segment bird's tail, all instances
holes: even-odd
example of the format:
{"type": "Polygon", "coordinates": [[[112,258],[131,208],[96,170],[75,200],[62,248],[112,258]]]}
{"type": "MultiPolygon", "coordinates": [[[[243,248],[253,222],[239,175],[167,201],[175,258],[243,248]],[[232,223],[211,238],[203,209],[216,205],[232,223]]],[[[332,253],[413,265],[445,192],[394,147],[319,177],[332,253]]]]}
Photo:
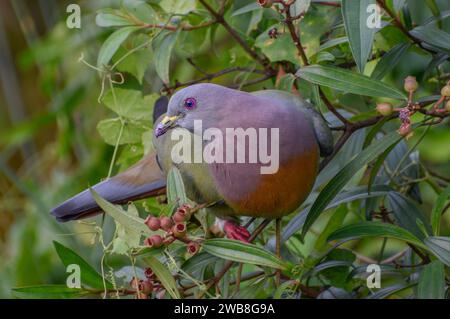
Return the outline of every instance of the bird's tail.
{"type": "MultiPolygon", "coordinates": [[[[165,177],[161,170],[157,161],[156,153],[150,153],[134,165],[125,171],[107,180],[101,182],[91,187],[94,190],[102,197],[108,201],[117,204],[123,204],[135,200],[164,194],[166,184],[165,177]]],[[[64,222],[79,219],[95,215],[102,212],[92,196],[89,189],[87,189],[64,202],[51,210],[51,214],[56,217],[57,221],[64,222]]]]}

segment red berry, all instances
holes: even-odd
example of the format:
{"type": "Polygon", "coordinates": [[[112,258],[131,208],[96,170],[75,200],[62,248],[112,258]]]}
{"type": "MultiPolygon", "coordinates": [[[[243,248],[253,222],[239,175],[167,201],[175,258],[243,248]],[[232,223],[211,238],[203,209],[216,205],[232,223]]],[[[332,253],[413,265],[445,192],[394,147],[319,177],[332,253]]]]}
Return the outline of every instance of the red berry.
{"type": "Polygon", "coordinates": [[[159,230],[161,226],[160,219],[156,217],[152,216],[148,216],[146,220],[145,219],[145,223],[152,231],[156,231],[159,230]]]}
{"type": "Polygon", "coordinates": [[[141,280],[139,283],[139,291],[145,294],[145,295],[149,295],[153,290],[153,286],[151,282],[147,280],[141,280]]]}
{"type": "Polygon", "coordinates": [[[200,246],[198,242],[191,241],[193,242],[188,243],[187,248],[187,252],[192,255],[194,255],[199,252],[200,246]]]}
{"type": "Polygon", "coordinates": [[[157,248],[161,246],[163,242],[163,240],[161,236],[159,235],[153,235],[145,239],[144,244],[147,246],[157,248]]]}
{"type": "Polygon", "coordinates": [[[177,213],[176,211],[172,218],[175,223],[181,223],[185,221],[185,216],[184,214],[179,212],[178,210],[177,213]]]}
{"type": "Polygon", "coordinates": [[[163,230],[168,231],[172,228],[173,224],[173,223],[172,219],[166,216],[164,216],[160,218],[160,225],[163,230]]]}
{"type": "Polygon", "coordinates": [[[177,223],[173,226],[172,230],[175,237],[180,238],[184,237],[186,234],[186,224],[184,223],[177,223]]]}
{"type": "Polygon", "coordinates": [[[144,272],[145,275],[147,279],[152,279],[154,276],[155,275],[152,269],[150,268],[146,268],[144,272]]]}
{"type": "Polygon", "coordinates": [[[259,5],[265,8],[270,8],[272,6],[273,2],[273,0],[258,0],[259,5]]]}
{"type": "Polygon", "coordinates": [[[408,138],[412,134],[411,125],[409,124],[405,124],[407,125],[401,125],[397,132],[401,135],[408,138]]]}

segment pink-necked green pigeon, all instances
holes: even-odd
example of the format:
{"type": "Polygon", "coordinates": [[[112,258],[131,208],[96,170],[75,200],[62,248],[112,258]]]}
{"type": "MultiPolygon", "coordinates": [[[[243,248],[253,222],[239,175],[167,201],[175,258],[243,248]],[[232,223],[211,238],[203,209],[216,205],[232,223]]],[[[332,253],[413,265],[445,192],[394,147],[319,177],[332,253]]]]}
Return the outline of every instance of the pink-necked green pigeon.
{"type": "MultiPolygon", "coordinates": [[[[238,216],[248,216],[275,219],[293,212],[308,196],[314,184],[318,170],[319,155],[325,156],[332,152],[333,144],[331,132],[323,118],[309,103],[294,95],[283,91],[267,90],[248,93],[213,84],[196,84],[180,90],[171,97],[166,114],[157,119],[154,140],[155,152],[151,152],[129,169],[92,187],[100,196],[113,203],[119,204],[164,193],[166,182],[165,176],[172,166],[179,168],[186,189],[187,197],[197,203],[215,203],[208,209],[218,217],[218,224],[228,237],[245,241],[250,234],[234,220],[238,216]],[[175,147],[179,148],[181,139],[173,138],[181,135],[200,138],[201,151],[209,150],[216,160],[193,160],[199,151],[193,146],[195,142],[188,143],[191,161],[174,160],[175,147]],[[269,165],[267,160],[269,153],[274,162],[278,161],[276,168],[262,173],[269,165]],[[231,134],[232,130],[248,133],[240,141],[231,134]],[[258,143],[252,143],[253,133],[257,132],[258,143]],[[259,152],[261,145],[267,147],[263,153],[259,152]],[[244,151],[244,156],[239,159],[238,151],[244,151]]],[[[66,201],[51,211],[59,222],[79,219],[101,212],[88,189],[66,201]]]]}

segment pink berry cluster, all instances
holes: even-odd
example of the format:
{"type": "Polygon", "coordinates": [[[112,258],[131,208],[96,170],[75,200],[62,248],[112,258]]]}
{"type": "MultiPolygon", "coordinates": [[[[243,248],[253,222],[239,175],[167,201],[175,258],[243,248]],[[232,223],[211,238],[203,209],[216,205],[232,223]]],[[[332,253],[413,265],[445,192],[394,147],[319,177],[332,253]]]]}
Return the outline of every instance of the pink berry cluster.
{"type": "Polygon", "coordinates": [[[155,275],[151,268],[146,268],[144,273],[146,278],[144,281],[135,277],[134,276],[130,282],[130,286],[134,289],[133,290],[137,291],[136,296],[137,299],[148,299],[149,295],[150,295],[154,292],[157,294],[164,289],[160,282],[155,275]]]}
{"type": "Polygon", "coordinates": [[[165,231],[165,235],[163,236],[156,234],[146,238],[144,242],[146,246],[157,248],[164,245],[168,245],[178,239],[186,244],[187,252],[193,255],[199,251],[200,247],[198,242],[191,240],[187,237],[187,226],[186,222],[190,220],[193,212],[192,208],[189,205],[185,204],[178,208],[174,214],[170,217],[166,216],[154,217],[156,216],[149,215],[145,221],[145,223],[151,231],[156,231],[161,230],[165,231]]]}

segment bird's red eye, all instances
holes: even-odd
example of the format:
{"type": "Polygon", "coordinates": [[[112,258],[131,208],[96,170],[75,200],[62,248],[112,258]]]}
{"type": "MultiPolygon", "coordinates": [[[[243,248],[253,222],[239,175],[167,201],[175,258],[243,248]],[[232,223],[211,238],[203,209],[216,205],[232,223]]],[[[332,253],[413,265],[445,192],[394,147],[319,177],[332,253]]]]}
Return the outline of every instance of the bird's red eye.
{"type": "Polygon", "coordinates": [[[195,99],[196,98],[188,97],[190,98],[185,99],[184,103],[184,107],[187,109],[191,109],[195,108],[197,103],[195,99]]]}

